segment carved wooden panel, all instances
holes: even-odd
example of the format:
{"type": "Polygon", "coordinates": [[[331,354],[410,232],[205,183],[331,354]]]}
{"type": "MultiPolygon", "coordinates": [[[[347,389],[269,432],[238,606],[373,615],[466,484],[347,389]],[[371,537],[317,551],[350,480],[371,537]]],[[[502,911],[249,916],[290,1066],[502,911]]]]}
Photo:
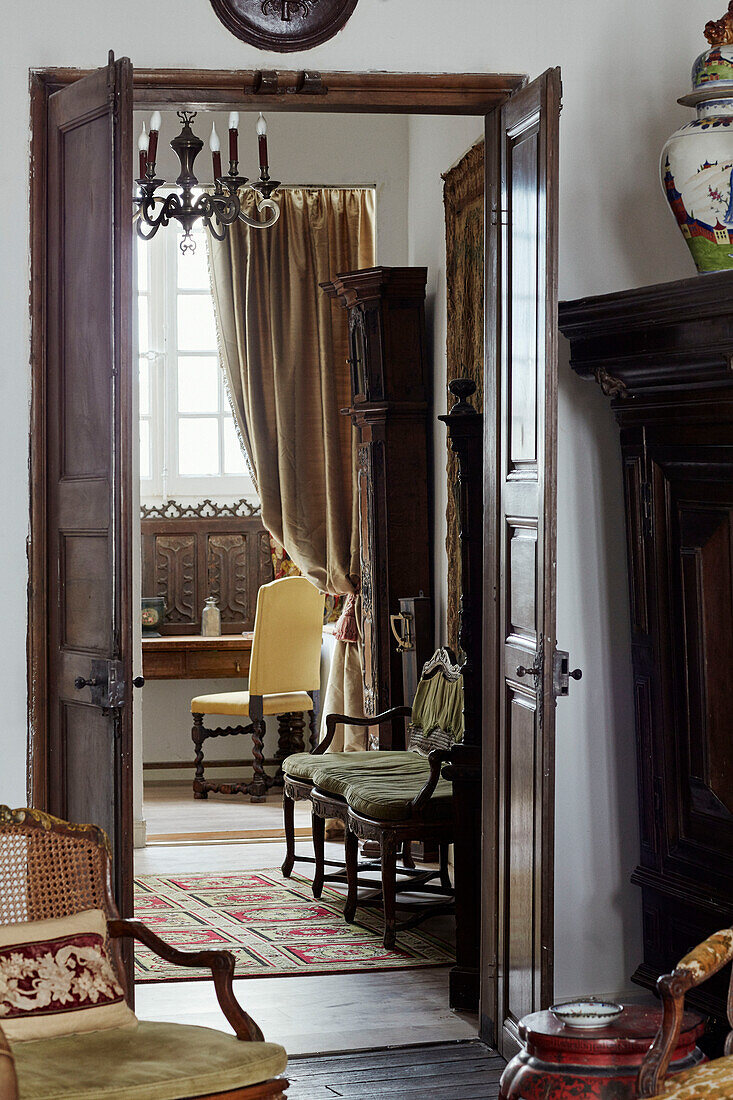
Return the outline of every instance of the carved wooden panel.
{"type": "Polygon", "coordinates": [[[253,629],[258,588],[273,578],[269,538],[258,516],[197,514],[195,509],[186,509],[186,516],[144,518],[142,522],[142,596],[163,596],[166,604],[165,620],[161,632],[167,635],[199,634],[202,608],[209,594],[215,597],[222,614],[222,633],[236,633],[253,629]]]}
{"type": "Polygon", "coordinates": [[[209,534],[207,542],[207,551],[209,590],[210,595],[214,596],[221,611],[222,623],[244,621],[254,616],[254,608],[249,606],[248,597],[249,577],[247,535],[235,534],[209,534]]]}
{"type": "Polygon", "coordinates": [[[155,569],[154,592],[148,593],[144,582],[143,595],[162,596],[165,600],[165,622],[170,625],[193,624],[196,620],[196,568],[195,537],[191,535],[161,535],[154,536],[155,569]]]}

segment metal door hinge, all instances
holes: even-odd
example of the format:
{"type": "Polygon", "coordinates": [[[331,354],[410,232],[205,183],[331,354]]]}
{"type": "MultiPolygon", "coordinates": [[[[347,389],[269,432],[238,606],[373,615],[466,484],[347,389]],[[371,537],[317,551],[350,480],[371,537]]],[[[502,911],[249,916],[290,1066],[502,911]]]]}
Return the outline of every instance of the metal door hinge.
{"type": "Polygon", "coordinates": [[[509,217],[508,210],[500,208],[492,204],[491,211],[491,222],[492,226],[500,225],[504,227],[508,226],[509,222],[509,217]]]}
{"type": "Polygon", "coordinates": [[[570,670],[569,652],[559,650],[555,650],[553,657],[553,691],[556,698],[568,696],[569,692],[569,679],[580,680],[583,672],[579,669],[570,670]]]}

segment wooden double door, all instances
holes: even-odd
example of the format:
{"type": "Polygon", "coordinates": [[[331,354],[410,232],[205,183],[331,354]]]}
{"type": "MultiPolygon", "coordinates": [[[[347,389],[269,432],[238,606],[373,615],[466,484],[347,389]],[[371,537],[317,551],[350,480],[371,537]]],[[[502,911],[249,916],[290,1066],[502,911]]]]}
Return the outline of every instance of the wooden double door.
{"type": "MultiPolygon", "coordinates": [[[[125,916],[132,903],[132,458],[135,435],[132,423],[132,68],[128,60],[111,60],[105,68],[68,83],[68,74],[51,96],[34,100],[33,299],[44,323],[34,321],[35,443],[33,447],[30,660],[32,793],[35,802],[64,817],[99,823],[113,842],[116,898],[125,916]]],[[[481,784],[483,833],[481,1004],[483,1035],[511,1052],[520,1016],[547,1003],[552,996],[555,655],[555,559],[557,134],[560,105],[560,72],[554,69],[524,88],[518,78],[486,78],[486,196],[485,530],[483,773],[475,778],[481,784]]],[[[351,108],[363,111],[393,95],[396,109],[406,110],[388,77],[351,108]]],[[[465,94],[458,78],[419,78],[446,82],[457,112],[465,111],[465,94]]],[[[427,91],[419,110],[446,109],[445,93],[427,91]]],[[[341,74],[334,74],[334,110],[347,101],[341,74]]],[[[163,83],[148,102],[160,106],[171,98],[163,83]]]]}

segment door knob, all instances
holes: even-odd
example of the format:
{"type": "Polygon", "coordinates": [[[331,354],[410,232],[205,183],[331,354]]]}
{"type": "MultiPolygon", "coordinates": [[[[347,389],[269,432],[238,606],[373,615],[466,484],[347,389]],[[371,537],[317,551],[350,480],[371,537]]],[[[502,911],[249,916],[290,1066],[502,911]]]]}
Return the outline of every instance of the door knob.
{"type": "Polygon", "coordinates": [[[516,675],[521,678],[527,675],[535,676],[540,675],[542,671],[542,667],[541,663],[537,663],[528,668],[521,665],[516,668],[516,675]]]}
{"type": "Polygon", "coordinates": [[[136,676],[132,682],[134,687],[138,688],[142,688],[145,684],[145,680],[143,676],[136,676]]]}
{"type": "Polygon", "coordinates": [[[86,687],[95,687],[100,685],[101,681],[96,677],[90,677],[88,680],[80,676],[77,676],[74,681],[75,688],[78,690],[82,690],[86,687]]]}
{"type": "Polygon", "coordinates": [[[578,669],[573,670],[568,673],[569,677],[577,681],[581,680],[583,675],[582,670],[578,669]]]}

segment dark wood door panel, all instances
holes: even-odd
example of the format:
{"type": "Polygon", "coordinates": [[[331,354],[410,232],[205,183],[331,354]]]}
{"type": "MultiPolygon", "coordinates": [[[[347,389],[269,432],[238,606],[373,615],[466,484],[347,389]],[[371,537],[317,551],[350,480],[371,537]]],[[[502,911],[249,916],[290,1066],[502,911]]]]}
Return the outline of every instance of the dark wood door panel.
{"type": "Polygon", "coordinates": [[[91,655],[108,656],[113,648],[113,595],[110,584],[110,565],[112,559],[109,529],[97,532],[59,531],[59,606],[60,647],[65,650],[73,650],[91,655]]]}
{"type": "MultiPolygon", "coordinates": [[[[720,887],[733,873],[733,580],[733,482],[729,476],[720,477],[722,449],[706,449],[700,453],[704,468],[692,475],[689,462],[670,461],[666,450],[650,449],[654,485],[657,493],[656,511],[663,510],[667,524],[667,545],[658,547],[659,561],[668,563],[666,616],[672,654],[667,673],[670,679],[670,696],[675,703],[666,716],[672,727],[675,750],[665,755],[666,786],[678,796],[667,800],[668,827],[663,865],[673,873],[699,875],[702,869],[711,888],[720,887]]],[[[727,476],[733,466],[733,450],[728,449],[727,476]]]]}
{"type": "Polygon", "coordinates": [[[533,694],[514,691],[509,695],[508,708],[510,729],[506,800],[508,852],[508,876],[510,887],[507,893],[506,919],[508,932],[507,959],[507,1016],[516,1023],[525,1015],[533,1011],[536,1003],[536,983],[539,960],[536,949],[534,912],[536,883],[535,879],[537,834],[536,825],[536,704],[533,694]]]}
{"type": "MultiPolygon", "coordinates": [[[[510,1057],[518,1047],[517,1022],[524,1014],[547,1006],[553,993],[554,903],[554,733],[555,705],[552,670],[555,641],[556,438],[557,423],[556,289],[557,150],[560,89],[559,70],[549,72],[512,98],[502,110],[497,140],[501,187],[487,210],[487,251],[497,250],[496,283],[487,285],[487,353],[498,361],[495,398],[489,381],[484,386],[486,423],[495,422],[494,450],[486,455],[497,486],[485,488],[486,515],[497,513],[496,539],[490,538],[485,559],[490,574],[496,569],[496,596],[492,582],[485,587],[486,626],[485,653],[497,653],[498,692],[487,695],[484,724],[497,735],[486,751],[496,761],[498,841],[491,837],[491,821],[487,820],[488,853],[498,848],[497,1005],[484,1000],[482,1034],[496,1034],[503,1054],[510,1057]],[[493,1028],[486,1019],[495,1010],[497,1019],[493,1028]],[[498,562],[489,560],[495,546],[498,562]]],[[[487,932],[484,952],[490,959],[492,946],[487,932]]],[[[490,381],[493,364],[487,360],[486,379],[490,381]]],[[[487,155],[489,138],[496,130],[487,127],[487,155]]]]}
{"type": "Polygon", "coordinates": [[[46,734],[49,810],[59,816],[100,825],[111,837],[115,895],[124,916],[132,909],[131,668],[131,517],[129,513],[132,443],[131,420],[132,376],[132,235],[129,186],[132,175],[132,70],[128,60],[111,64],[50,96],[48,121],[45,428],[47,435],[45,495],[48,650],[48,728],[46,734]],[[91,660],[103,663],[121,686],[111,708],[92,698],[91,686],[76,687],[75,679],[98,678],[91,660]]]}
{"type": "Polygon", "coordinates": [[[72,821],[91,821],[101,826],[110,837],[115,836],[117,825],[117,778],[118,766],[115,756],[116,743],[114,738],[109,736],[109,719],[96,707],[83,703],[67,703],[63,707],[64,749],[64,817],[72,821]]]}

